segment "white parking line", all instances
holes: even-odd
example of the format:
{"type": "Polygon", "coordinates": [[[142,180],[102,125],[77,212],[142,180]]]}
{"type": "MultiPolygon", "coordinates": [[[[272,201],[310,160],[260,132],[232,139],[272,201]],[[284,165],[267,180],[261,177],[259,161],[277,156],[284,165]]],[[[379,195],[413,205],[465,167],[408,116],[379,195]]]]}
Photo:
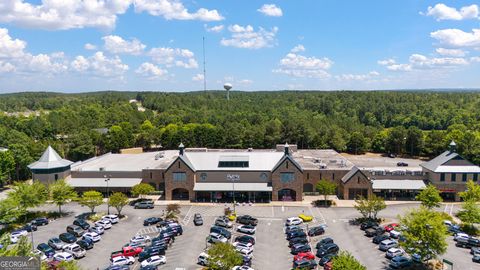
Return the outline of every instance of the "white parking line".
{"type": "Polygon", "coordinates": [[[182,222],[184,226],[185,225],[188,224],[188,223],[190,219],[190,213],[193,207],[194,206],[190,206],[190,207],[185,216],[182,222]]]}

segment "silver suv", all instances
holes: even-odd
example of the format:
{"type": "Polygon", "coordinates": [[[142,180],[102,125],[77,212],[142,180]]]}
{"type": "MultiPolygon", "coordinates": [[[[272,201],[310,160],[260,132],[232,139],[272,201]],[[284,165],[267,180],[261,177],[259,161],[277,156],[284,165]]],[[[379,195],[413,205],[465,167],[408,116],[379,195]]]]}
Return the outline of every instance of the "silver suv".
{"type": "Polygon", "coordinates": [[[63,247],[63,251],[68,253],[74,256],[76,259],[84,257],[86,255],[86,251],[83,249],[77,244],[70,244],[63,247]]]}

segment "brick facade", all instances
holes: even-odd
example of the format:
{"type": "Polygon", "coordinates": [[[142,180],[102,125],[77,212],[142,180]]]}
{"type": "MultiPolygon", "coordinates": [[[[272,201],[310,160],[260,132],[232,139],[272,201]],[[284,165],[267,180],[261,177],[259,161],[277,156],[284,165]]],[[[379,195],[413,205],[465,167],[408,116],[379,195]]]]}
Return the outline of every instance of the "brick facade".
{"type": "Polygon", "coordinates": [[[283,189],[290,189],[295,191],[295,201],[302,201],[303,183],[303,175],[302,171],[297,168],[289,159],[285,159],[272,173],[272,200],[277,201],[279,200],[278,196],[278,192],[283,189]],[[285,183],[281,181],[281,174],[287,172],[294,173],[294,180],[291,182],[285,183]]]}
{"type": "Polygon", "coordinates": [[[189,201],[193,201],[195,198],[195,194],[193,190],[195,182],[195,173],[178,157],[172,164],[164,173],[165,179],[165,196],[166,200],[172,200],[172,193],[175,189],[179,188],[186,189],[188,192],[189,201]],[[186,172],[186,181],[174,181],[173,176],[175,172],[186,172]]]}

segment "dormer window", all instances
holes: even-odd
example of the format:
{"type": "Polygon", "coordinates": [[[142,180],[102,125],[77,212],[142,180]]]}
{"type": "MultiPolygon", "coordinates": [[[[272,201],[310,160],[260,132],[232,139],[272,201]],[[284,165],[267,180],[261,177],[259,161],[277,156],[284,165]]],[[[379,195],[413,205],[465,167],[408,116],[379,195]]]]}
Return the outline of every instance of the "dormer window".
{"type": "Polygon", "coordinates": [[[220,168],[248,168],[249,166],[249,157],[247,156],[220,156],[218,164],[219,169],[220,168]]]}

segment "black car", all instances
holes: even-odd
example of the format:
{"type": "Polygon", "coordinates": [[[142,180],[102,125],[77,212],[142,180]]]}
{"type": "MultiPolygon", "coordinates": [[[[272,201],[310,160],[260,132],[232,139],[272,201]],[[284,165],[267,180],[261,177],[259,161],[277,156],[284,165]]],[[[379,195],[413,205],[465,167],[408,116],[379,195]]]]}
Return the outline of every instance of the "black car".
{"type": "Polygon", "coordinates": [[[251,236],[245,235],[241,235],[243,236],[237,236],[234,240],[236,241],[234,242],[247,243],[251,243],[253,246],[255,243],[255,238],[251,236]]]}
{"type": "Polygon", "coordinates": [[[386,231],[380,226],[374,226],[365,230],[365,235],[368,237],[372,237],[383,234],[386,231]]]}
{"type": "Polygon", "coordinates": [[[112,265],[106,268],[104,269],[107,270],[130,270],[130,266],[128,265],[112,265]]]}
{"type": "Polygon", "coordinates": [[[158,255],[165,255],[165,249],[164,249],[160,247],[151,246],[143,250],[138,256],[138,261],[141,262],[153,256],[158,255]]]}
{"type": "Polygon", "coordinates": [[[308,235],[311,236],[317,236],[325,233],[325,231],[323,227],[319,226],[315,227],[313,227],[308,230],[308,235]]]}
{"type": "Polygon", "coordinates": [[[239,223],[246,225],[250,225],[255,226],[258,224],[258,219],[255,218],[249,215],[241,215],[243,216],[239,216],[236,218],[236,222],[239,223]]]}
{"type": "Polygon", "coordinates": [[[295,255],[301,252],[307,252],[311,251],[311,249],[310,245],[306,244],[296,244],[291,247],[291,254],[295,255]]]}
{"type": "Polygon", "coordinates": [[[297,226],[293,225],[295,226],[290,226],[285,228],[285,234],[288,234],[295,231],[304,231],[304,229],[298,226],[297,226]]]}
{"type": "Polygon", "coordinates": [[[150,218],[146,218],[143,222],[143,225],[146,226],[157,224],[159,222],[164,220],[162,218],[154,217],[148,217],[150,218]]]}
{"type": "Polygon", "coordinates": [[[373,221],[368,221],[361,223],[360,228],[361,230],[365,230],[372,227],[376,226],[380,225],[379,224],[373,221]]]}
{"type": "Polygon", "coordinates": [[[157,270],[158,268],[157,266],[149,265],[145,266],[142,266],[138,269],[141,270],[157,270]]]}
{"type": "Polygon", "coordinates": [[[299,237],[306,237],[306,233],[303,231],[296,231],[292,232],[288,234],[287,233],[286,239],[288,240],[299,237]]]}
{"type": "Polygon", "coordinates": [[[129,202],[130,207],[131,206],[136,206],[134,205],[140,202],[152,202],[153,204],[153,200],[151,199],[143,198],[140,198],[133,200],[129,202]]]}
{"type": "Polygon", "coordinates": [[[76,219],[75,221],[74,219],[73,225],[79,226],[80,227],[84,230],[88,230],[90,227],[90,225],[86,220],[82,219],[76,219]]]}
{"type": "Polygon", "coordinates": [[[79,240],[75,243],[77,244],[82,248],[86,250],[88,250],[94,247],[94,243],[90,238],[86,238],[86,239],[79,240]]]}
{"type": "Polygon", "coordinates": [[[309,242],[307,238],[305,237],[297,237],[299,238],[294,238],[289,241],[289,245],[288,245],[290,248],[296,244],[308,244],[309,242]]]}
{"type": "Polygon", "coordinates": [[[323,246],[327,244],[335,243],[333,242],[335,241],[331,238],[329,237],[321,239],[318,243],[317,241],[316,248],[316,249],[320,249],[323,246]]]}
{"type": "Polygon", "coordinates": [[[69,233],[63,233],[59,235],[59,239],[66,243],[73,243],[77,241],[77,238],[73,235],[69,233]]]}
{"type": "Polygon", "coordinates": [[[42,218],[37,218],[32,220],[30,223],[36,226],[41,226],[49,224],[49,220],[45,217],[40,217],[42,218]]]}
{"type": "Polygon", "coordinates": [[[330,254],[334,254],[336,255],[338,253],[339,249],[338,245],[334,244],[335,243],[332,243],[325,245],[321,247],[321,248],[317,250],[316,255],[317,257],[321,258],[325,256],[326,255],[330,254]]]}
{"type": "Polygon", "coordinates": [[[194,216],[193,221],[195,226],[198,226],[203,225],[203,219],[199,213],[195,213],[194,216]]]}
{"type": "Polygon", "coordinates": [[[210,233],[214,232],[222,235],[228,239],[232,238],[231,237],[231,232],[226,229],[222,227],[216,226],[212,226],[210,230],[210,233]]]}
{"type": "Polygon", "coordinates": [[[141,201],[143,202],[139,202],[134,205],[134,208],[137,209],[154,209],[154,206],[153,201],[141,201]]]}
{"type": "Polygon", "coordinates": [[[319,260],[319,265],[321,266],[325,266],[325,264],[332,260],[335,255],[331,254],[328,254],[324,256],[319,260]]]}
{"type": "Polygon", "coordinates": [[[372,240],[373,243],[378,244],[384,240],[390,239],[390,235],[388,234],[383,234],[375,236],[372,240]]]}
{"type": "Polygon", "coordinates": [[[293,269],[316,269],[317,267],[316,261],[315,260],[301,259],[303,260],[295,261],[293,263],[293,269]]]}
{"type": "Polygon", "coordinates": [[[397,166],[402,167],[407,167],[408,165],[408,163],[403,162],[399,162],[398,161],[397,166]]]}
{"type": "Polygon", "coordinates": [[[252,257],[250,256],[242,256],[243,259],[242,264],[242,265],[247,266],[249,266],[249,268],[252,264],[252,257]]]}
{"type": "Polygon", "coordinates": [[[49,244],[44,243],[40,243],[37,247],[37,249],[43,253],[49,258],[53,257],[54,253],[55,255],[55,250],[48,245],[49,244]]]}
{"type": "Polygon", "coordinates": [[[26,230],[28,232],[37,231],[37,226],[33,224],[29,223],[25,225],[19,230],[26,230]]]}

